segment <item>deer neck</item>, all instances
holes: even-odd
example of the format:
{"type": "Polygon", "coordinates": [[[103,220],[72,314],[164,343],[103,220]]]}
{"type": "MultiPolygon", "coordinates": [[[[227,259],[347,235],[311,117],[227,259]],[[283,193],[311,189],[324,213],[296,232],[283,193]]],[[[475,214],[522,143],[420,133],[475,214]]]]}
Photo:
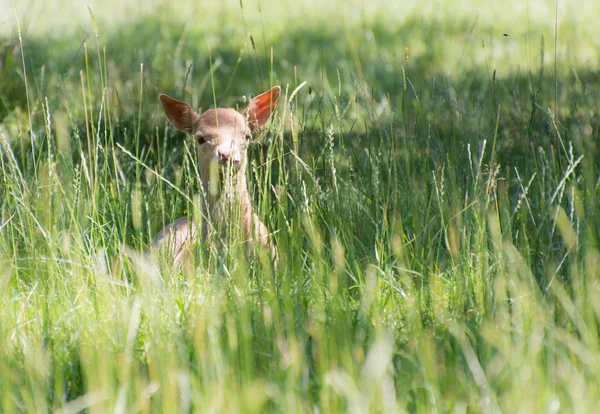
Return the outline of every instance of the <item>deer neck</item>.
{"type": "Polygon", "coordinates": [[[225,220],[237,222],[237,225],[241,225],[247,234],[247,225],[252,215],[252,209],[247,187],[246,170],[245,162],[236,172],[228,171],[217,172],[205,171],[200,171],[202,186],[202,196],[203,210],[207,212],[208,219],[213,221],[213,225],[225,220]]]}

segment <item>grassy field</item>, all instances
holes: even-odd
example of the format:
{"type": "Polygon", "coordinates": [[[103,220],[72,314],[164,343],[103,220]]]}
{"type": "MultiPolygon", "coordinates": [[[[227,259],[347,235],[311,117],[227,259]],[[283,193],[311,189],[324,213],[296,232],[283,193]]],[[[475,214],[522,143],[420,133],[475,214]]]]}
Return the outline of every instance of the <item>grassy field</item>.
{"type": "Polygon", "coordinates": [[[0,0],[0,412],[318,412],[595,412],[600,402],[600,147],[600,11],[595,0],[463,1],[275,1],[169,2],[162,0],[21,2],[15,6],[0,0]],[[184,214],[197,215],[198,179],[191,142],[168,125],[157,98],[161,91],[205,109],[213,105],[244,107],[246,99],[280,83],[285,94],[269,127],[250,148],[249,183],[255,209],[274,235],[280,259],[277,270],[259,254],[249,262],[233,235],[227,249],[199,245],[194,269],[151,264],[140,255],[161,226],[184,214]]]}

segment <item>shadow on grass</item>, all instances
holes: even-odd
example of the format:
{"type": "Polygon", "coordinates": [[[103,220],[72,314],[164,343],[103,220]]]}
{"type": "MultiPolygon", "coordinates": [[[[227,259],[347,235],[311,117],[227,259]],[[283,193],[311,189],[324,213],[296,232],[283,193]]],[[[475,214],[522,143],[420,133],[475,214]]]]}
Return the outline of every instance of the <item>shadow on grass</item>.
{"type": "MultiPolygon", "coordinates": [[[[100,157],[108,180],[119,180],[116,171],[119,167],[125,180],[125,196],[106,202],[106,214],[117,205],[128,203],[140,170],[136,162],[120,153],[117,169],[112,152],[118,142],[169,179],[194,191],[194,183],[177,182],[176,172],[183,161],[183,135],[164,131],[166,123],[156,97],[163,91],[205,109],[211,105],[244,107],[242,96],[268,89],[271,81],[290,85],[309,81],[292,108],[298,122],[299,157],[307,163],[310,174],[294,173],[285,188],[292,202],[270,223],[272,228],[281,228],[285,217],[298,215],[303,202],[316,206],[327,242],[341,233],[358,263],[374,261],[374,247],[392,237],[395,230],[403,227],[406,239],[416,241],[422,273],[432,272],[432,264],[453,262],[445,238],[449,219],[489,196],[505,209],[503,224],[518,246],[528,246],[531,262],[542,280],[549,257],[559,260],[560,241],[550,222],[558,181],[573,162],[567,142],[572,142],[574,154],[584,154],[585,183],[572,182],[590,195],[584,208],[591,212],[595,208],[593,176],[600,166],[596,141],[600,130],[598,72],[572,70],[555,85],[551,72],[521,73],[499,78],[483,69],[448,78],[438,72],[447,36],[469,36],[471,28],[463,22],[441,30],[435,25],[413,22],[399,28],[365,27],[354,33],[340,30],[286,32],[277,44],[272,73],[268,56],[217,33],[218,48],[213,48],[212,67],[206,52],[206,34],[193,32],[180,44],[182,27],[167,24],[156,18],[138,22],[103,38],[100,60],[90,45],[87,72],[80,39],[27,39],[25,50],[34,130],[38,138],[38,155],[47,151],[43,105],[47,96],[51,114],[66,113],[70,122],[70,163],[77,165],[86,149],[86,127],[81,85],[83,77],[91,117],[96,117],[90,131],[103,139],[107,149],[100,157]],[[424,53],[407,61],[401,39],[422,38],[429,46],[424,53]],[[529,189],[527,208],[521,207],[525,186],[535,174],[539,177],[529,189]],[[98,124],[101,106],[111,117],[98,124]],[[300,191],[307,182],[310,188],[306,197],[300,191]],[[109,81],[102,79],[99,60],[109,81]],[[548,252],[547,246],[556,246],[556,252],[548,252]],[[439,262],[438,252],[447,257],[439,262]]],[[[26,101],[20,55],[11,38],[0,47],[2,86],[0,93],[0,118],[12,142],[27,134],[26,101]]],[[[290,153],[292,146],[287,131],[270,178],[273,187],[284,183],[282,171],[298,167],[290,153]]],[[[15,155],[27,177],[34,176],[29,146],[14,145],[15,155]]],[[[251,151],[251,159],[260,161],[277,140],[272,136],[251,151]]],[[[190,208],[178,196],[165,196],[171,212],[182,213],[190,208]]],[[[151,204],[146,214],[162,217],[150,230],[155,231],[172,215],[151,204]]],[[[142,189],[147,200],[153,200],[161,190],[149,184],[142,189]]],[[[131,233],[131,218],[118,231],[124,236],[131,233]]],[[[266,205],[279,203],[273,191],[268,193],[266,205]]],[[[600,235],[600,220],[591,222],[600,235]]],[[[259,172],[252,185],[266,178],[259,172]]],[[[570,201],[561,199],[565,209],[570,201]]]]}

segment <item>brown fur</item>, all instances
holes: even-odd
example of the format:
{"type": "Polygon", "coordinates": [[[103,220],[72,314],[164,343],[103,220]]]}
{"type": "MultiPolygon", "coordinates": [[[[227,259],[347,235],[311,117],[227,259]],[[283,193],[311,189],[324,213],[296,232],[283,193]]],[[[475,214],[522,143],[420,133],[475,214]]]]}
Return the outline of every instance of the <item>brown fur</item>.
{"type": "MultiPolygon", "coordinates": [[[[224,231],[224,224],[239,226],[247,240],[250,248],[255,241],[268,248],[274,260],[276,253],[267,228],[253,211],[248,192],[246,180],[247,152],[247,137],[260,126],[267,122],[275,106],[280,90],[278,86],[252,99],[245,116],[230,108],[209,109],[200,115],[195,114],[186,103],[161,95],[161,102],[168,118],[175,127],[196,137],[199,174],[202,182],[201,209],[206,216],[200,227],[187,217],[181,217],[161,230],[152,242],[152,249],[164,252],[176,263],[184,262],[189,255],[191,247],[200,235],[204,242],[211,234],[211,229],[224,231]],[[214,168],[218,169],[219,174],[214,174],[214,168]],[[236,222],[224,222],[225,218],[236,222]],[[218,183],[210,182],[217,179],[218,183]],[[226,158],[222,154],[228,154],[226,158]]],[[[222,233],[219,238],[223,240],[222,233]]]]}

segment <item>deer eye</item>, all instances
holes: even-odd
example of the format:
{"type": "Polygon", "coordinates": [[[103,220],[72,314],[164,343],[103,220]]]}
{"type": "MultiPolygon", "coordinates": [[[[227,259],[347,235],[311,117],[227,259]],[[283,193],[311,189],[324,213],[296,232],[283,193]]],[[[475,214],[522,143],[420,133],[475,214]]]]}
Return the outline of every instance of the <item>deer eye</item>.
{"type": "Polygon", "coordinates": [[[200,145],[202,145],[206,143],[206,139],[203,134],[198,133],[195,135],[197,143],[200,145]]]}

